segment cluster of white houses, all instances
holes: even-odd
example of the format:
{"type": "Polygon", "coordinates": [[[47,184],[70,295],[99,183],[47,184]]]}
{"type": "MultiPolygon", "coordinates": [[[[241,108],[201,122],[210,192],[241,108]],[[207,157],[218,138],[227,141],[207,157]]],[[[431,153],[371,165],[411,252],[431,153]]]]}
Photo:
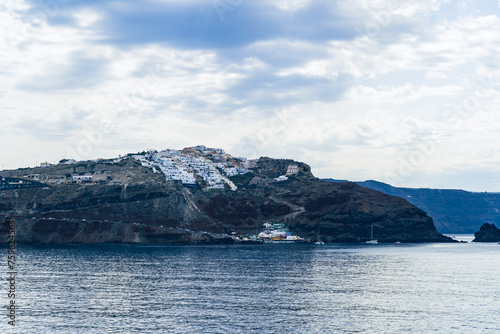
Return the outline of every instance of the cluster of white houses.
{"type": "Polygon", "coordinates": [[[170,149],[161,151],[150,151],[144,154],[134,155],[133,158],[144,166],[151,168],[156,172],[161,171],[168,180],[180,180],[184,185],[191,186],[199,184],[201,179],[207,189],[223,189],[226,184],[233,190],[237,189],[233,182],[228,179],[228,177],[247,173],[249,169],[245,167],[246,159],[242,158],[235,158],[218,148],[209,148],[203,145],[182,149],[180,150],[174,150],[170,149]]]}
{"type": "MultiPolygon", "coordinates": [[[[167,180],[178,180],[187,186],[199,186],[205,189],[223,189],[227,186],[232,190],[237,190],[236,185],[228,178],[249,172],[250,168],[257,167],[257,160],[249,160],[232,156],[219,148],[211,148],[203,145],[190,147],[179,150],[169,149],[161,151],[151,150],[136,154],[128,154],[128,156],[145,167],[151,168],[156,173],[162,173],[167,180]]],[[[36,174],[24,175],[24,179],[38,181],[47,184],[121,184],[120,180],[114,180],[111,171],[104,171],[56,175],[36,174]]],[[[278,177],[274,181],[286,181],[288,176],[297,174],[299,169],[297,164],[289,164],[285,174],[278,177]]],[[[64,159],[59,163],[73,163],[76,161],[64,159]]],[[[41,167],[49,167],[50,163],[41,163],[41,167]]],[[[128,157],[124,157],[113,161],[118,162],[128,157]]]]}
{"type": "Polygon", "coordinates": [[[24,178],[28,179],[42,182],[48,184],[117,184],[117,181],[113,182],[112,179],[112,175],[111,171],[100,171],[102,172],[90,173],[69,174],[61,175],[30,174],[24,176],[24,178]]]}
{"type": "Polygon", "coordinates": [[[41,183],[23,179],[6,177],[0,177],[0,191],[3,190],[10,190],[26,188],[30,188],[43,186],[43,184],[41,183]]]}

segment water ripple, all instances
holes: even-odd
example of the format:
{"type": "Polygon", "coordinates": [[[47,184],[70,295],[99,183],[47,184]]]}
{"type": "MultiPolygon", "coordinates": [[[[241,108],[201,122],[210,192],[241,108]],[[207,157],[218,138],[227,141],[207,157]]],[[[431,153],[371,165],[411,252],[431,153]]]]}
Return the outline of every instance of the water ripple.
{"type": "Polygon", "coordinates": [[[458,244],[442,246],[430,244],[400,247],[385,245],[374,247],[331,245],[320,247],[309,245],[217,246],[203,247],[76,246],[54,247],[20,247],[21,259],[18,278],[19,332],[26,333],[402,333],[490,333],[500,331],[497,314],[500,304],[500,247],[491,244],[483,245],[458,244]]]}

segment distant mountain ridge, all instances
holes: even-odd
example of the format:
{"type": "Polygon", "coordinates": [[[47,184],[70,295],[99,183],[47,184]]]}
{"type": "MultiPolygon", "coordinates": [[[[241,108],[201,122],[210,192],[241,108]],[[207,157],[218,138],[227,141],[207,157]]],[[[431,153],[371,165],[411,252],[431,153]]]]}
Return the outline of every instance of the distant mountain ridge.
{"type": "MultiPolygon", "coordinates": [[[[500,225],[500,193],[487,193],[471,192],[462,190],[442,189],[416,188],[404,188],[394,187],[388,184],[372,180],[360,182],[354,182],[369,189],[377,190],[386,194],[403,198],[417,207],[425,211],[433,220],[436,227],[439,232],[447,234],[471,234],[479,230],[482,225],[486,223],[500,225]]],[[[324,179],[333,182],[345,182],[344,180],[324,179]]]]}

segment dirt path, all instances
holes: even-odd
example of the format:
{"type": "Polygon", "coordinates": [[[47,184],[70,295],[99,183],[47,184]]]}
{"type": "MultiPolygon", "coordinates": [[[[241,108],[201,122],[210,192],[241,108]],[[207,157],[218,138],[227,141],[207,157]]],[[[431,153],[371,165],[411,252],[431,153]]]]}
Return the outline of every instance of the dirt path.
{"type": "Polygon", "coordinates": [[[290,220],[295,218],[300,214],[301,214],[306,211],[304,207],[301,207],[276,197],[290,192],[290,190],[285,190],[273,196],[269,196],[269,200],[270,199],[278,203],[286,205],[290,207],[292,211],[292,212],[284,216],[279,217],[272,220],[278,222],[284,220],[290,220]]]}

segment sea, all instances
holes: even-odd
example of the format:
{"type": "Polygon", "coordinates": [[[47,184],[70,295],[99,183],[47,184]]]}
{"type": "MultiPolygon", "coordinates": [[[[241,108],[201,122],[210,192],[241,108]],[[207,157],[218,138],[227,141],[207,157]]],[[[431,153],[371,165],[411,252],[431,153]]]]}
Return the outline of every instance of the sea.
{"type": "MultiPolygon", "coordinates": [[[[450,244],[328,244],[324,245],[302,244],[227,245],[199,246],[93,245],[35,246],[17,246],[18,255],[16,285],[16,326],[9,325],[7,315],[7,282],[2,280],[1,290],[2,314],[0,328],[1,333],[398,333],[500,333],[500,246],[496,243],[468,243],[450,244]]],[[[471,240],[470,236],[456,236],[462,240],[471,240]]]]}

